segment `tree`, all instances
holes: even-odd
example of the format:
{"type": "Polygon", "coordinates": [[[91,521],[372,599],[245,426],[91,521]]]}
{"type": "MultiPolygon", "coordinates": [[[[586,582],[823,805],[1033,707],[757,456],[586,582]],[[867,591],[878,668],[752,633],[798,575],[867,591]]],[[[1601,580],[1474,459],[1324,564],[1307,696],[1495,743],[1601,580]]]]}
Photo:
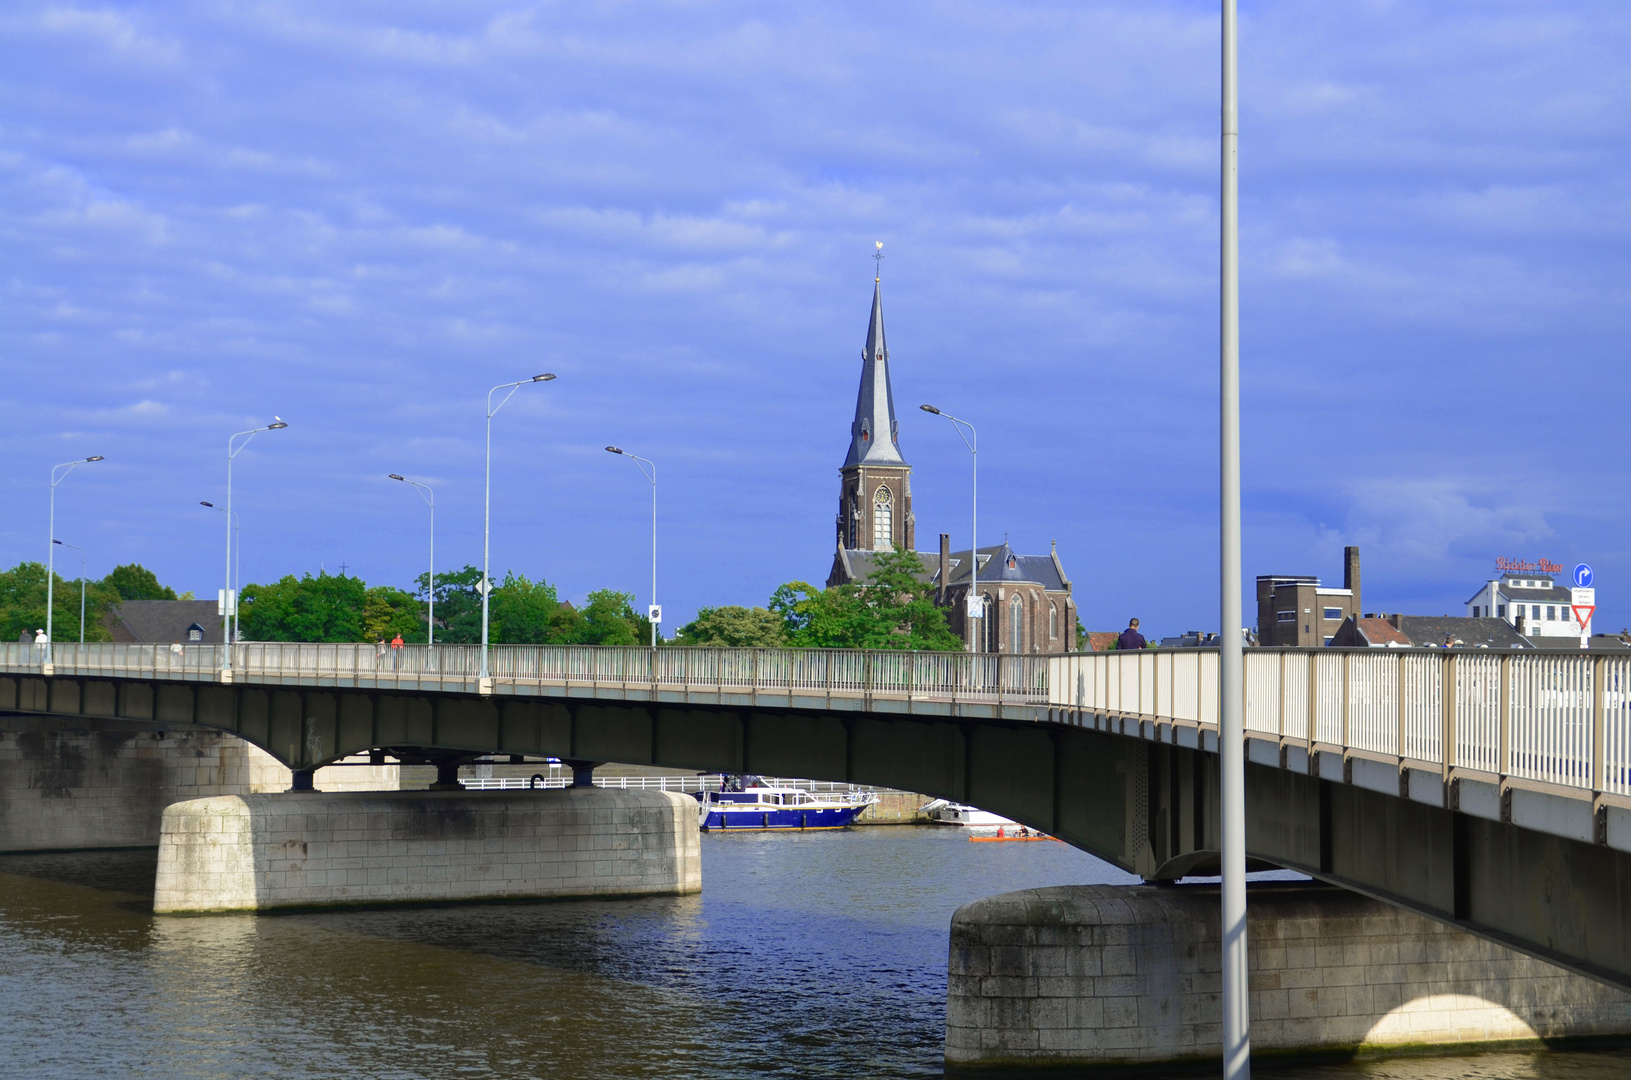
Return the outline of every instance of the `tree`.
{"type": "MultiPolygon", "coordinates": [[[[481,578],[481,569],[468,564],[460,571],[439,573],[436,579],[435,602],[436,635],[438,642],[450,644],[466,644],[479,643],[481,639],[481,596],[478,588],[481,578]]],[[[418,598],[428,598],[428,574],[420,574],[416,580],[418,598]]]]}
{"type": "Polygon", "coordinates": [[[244,588],[239,604],[243,639],[254,641],[313,642],[354,642],[367,640],[364,622],[367,605],[367,589],[360,579],[321,573],[315,578],[308,574],[299,579],[289,575],[270,585],[252,584],[244,588]]]}
{"type": "Polygon", "coordinates": [[[782,617],[790,643],[799,647],[834,647],[960,651],[963,643],[947,627],[944,610],[935,605],[930,587],[921,580],[922,564],[915,552],[899,549],[876,556],[873,570],[862,585],[842,585],[822,590],[798,580],[779,587],[769,601],[769,609],[782,617]]]}
{"type": "Polygon", "coordinates": [[[174,600],[178,598],[174,589],[160,584],[154,572],[139,564],[117,565],[100,583],[113,590],[120,601],[145,600],[174,600]]]}
{"type": "Polygon", "coordinates": [[[598,590],[588,593],[588,604],[578,612],[579,620],[570,643],[609,646],[628,646],[649,644],[652,625],[647,618],[636,613],[633,608],[634,595],[613,590],[598,590]]]}
{"type": "Polygon", "coordinates": [[[494,642],[516,644],[561,644],[575,642],[581,618],[570,606],[561,603],[554,586],[541,579],[536,583],[523,576],[507,571],[502,584],[493,590],[490,602],[491,635],[494,642]]]}
{"type": "Polygon", "coordinates": [[[846,585],[821,590],[801,580],[782,584],[772,595],[767,607],[782,618],[788,642],[795,647],[853,647],[863,635],[860,624],[863,615],[856,586],[846,585]]]}
{"type": "Polygon", "coordinates": [[[406,643],[422,644],[426,642],[427,636],[423,607],[414,595],[393,586],[373,586],[365,590],[362,623],[362,641],[376,641],[382,638],[389,641],[399,634],[406,643]]]}
{"type": "Polygon", "coordinates": [[[777,647],[788,645],[788,634],[783,617],[763,607],[722,606],[700,608],[694,619],[676,632],[675,644],[698,646],[758,647],[777,647]]]}
{"type": "MultiPolygon", "coordinates": [[[[0,574],[0,640],[17,641],[24,630],[29,632],[31,641],[34,631],[46,627],[46,565],[38,562],[23,562],[0,574]]],[[[68,580],[57,574],[54,580],[52,634],[57,642],[70,642],[79,640],[80,586],[78,579],[68,580]]],[[[86,627],[84,637],[87,642],[111,640],[111,635],[103,624],[103,616],[110,605],[119,602],[120,595],[101,581],[86,583],[85,608],[86,627]]]]}

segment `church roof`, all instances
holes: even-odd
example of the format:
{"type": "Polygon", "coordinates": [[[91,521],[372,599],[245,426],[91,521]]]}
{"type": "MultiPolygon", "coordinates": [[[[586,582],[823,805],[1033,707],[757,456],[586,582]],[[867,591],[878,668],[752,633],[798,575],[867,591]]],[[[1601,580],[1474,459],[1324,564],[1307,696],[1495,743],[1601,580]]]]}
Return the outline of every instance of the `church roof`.
{"type": "Polygon", "coordinates": [[[888,356],[881,304],[881,283],[876,280],[871,317],[862,356],[863,364],[850,446],[844,466],[869,465],[906,465],[898,446],[898,431],[888,370],[888,356]]]}
{"type": "MultiPolygon", "coordinates": [[[[1067,584],[1053,555],[1030,556],[1017,554],[1006,544],[980,549],[980,584],[1003,582],[1039,584],[1047,591],[1066,591],[1067,584]]],[[[875,558],[884,553],[868,550],[840,549],[835,556],[834,570],[828,585],[847,582],[865,582],[875,568],[875,558]]],[[[969,552],[965,550],[950,553],[951,568],[948,584],[955,587],[969,581],[969,552]]],[[[917,551],[916,555],[922,566],[921,580],[927,584],[937,584],[939,575],[939,552],[917,551]]]]}

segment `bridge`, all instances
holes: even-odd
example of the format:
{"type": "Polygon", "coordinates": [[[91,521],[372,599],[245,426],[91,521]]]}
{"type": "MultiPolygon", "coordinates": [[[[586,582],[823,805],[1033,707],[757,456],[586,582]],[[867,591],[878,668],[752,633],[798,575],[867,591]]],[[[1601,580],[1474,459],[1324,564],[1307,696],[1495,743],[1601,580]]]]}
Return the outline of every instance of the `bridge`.
{"type": "MultiPolygon", "coordinates": [[[[492,649],[486,684],[475,646],[236,644],[224,678],[222,646],[56,645],[49,666],[25,643],[0,645],[0,713],[130,720],[228,730],[269,752],[309,784],[312,770],[358,752],[436,765],[445,781],[473,756],[510,754],[780,775],[899,788],[976,804],[1047,832],[1154,882],[1217,871],[1217,652],[1199,649],[1035,657],[889,651],[505,646],[492,649]]],[[[1631,988],[1631,926],[1624,916],[1631,889],[1631,658],[1457,650],[1250,649],[1246,655],[1247,845],[1256,868],[1287,867],[1398,905],[1617,986],[1631,988]]]]}

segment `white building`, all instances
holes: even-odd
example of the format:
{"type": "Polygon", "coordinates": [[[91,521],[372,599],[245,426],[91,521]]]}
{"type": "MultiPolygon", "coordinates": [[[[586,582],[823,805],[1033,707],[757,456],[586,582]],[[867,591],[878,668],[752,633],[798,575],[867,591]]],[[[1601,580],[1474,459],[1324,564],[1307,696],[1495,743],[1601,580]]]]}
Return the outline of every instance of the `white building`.
{"type": "Polygon", "coordinates": [[[1559,586],[1552,575],[1512,572],[1489,581],[1467,602],[1467,614],[1472,617],[1500,618],[1506,621],[1525,637],[1560,637],[1581,638],[1591,634],[1591,609],[1595,604],[1593,588],[1570,588],[1559,586]],[[1587,620],[1583,625],[1579,622],[1574,611],[1578,607],[1587,620]]]}

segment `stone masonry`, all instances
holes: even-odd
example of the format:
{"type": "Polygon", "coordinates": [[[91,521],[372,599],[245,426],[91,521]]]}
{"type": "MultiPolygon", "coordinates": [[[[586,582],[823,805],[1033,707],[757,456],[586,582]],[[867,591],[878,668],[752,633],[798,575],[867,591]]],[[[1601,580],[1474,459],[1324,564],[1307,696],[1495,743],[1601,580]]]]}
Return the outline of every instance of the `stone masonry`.
{"type": "MultiPolygon", "coordinates": [[[[1014,1070],[1077,1069],[1220,1060],[1219,898],[1215,887],[1073,886],[1014,892],[964,905],[953,917],[949,962],[946,1060],[947,1076],[970,1076],[1014,1070]]],[[[1248,907],[1251,1036],[1254,1055],[1342,1054],[1631,1034],[1631,996],[1501,946],[1342,889],[1273,883],[1252,887],[1248,907]]]]}
{"type": "Polygon", "coordinates": [[[290,793],[209,798],[174,804],[164,811],[154,903],[156,913],[255,911],[331,905],[683,894],[701,891],[701,865],[697,805],[691,797],[669,792],[570,788],[524,792],[290,793]]]}

